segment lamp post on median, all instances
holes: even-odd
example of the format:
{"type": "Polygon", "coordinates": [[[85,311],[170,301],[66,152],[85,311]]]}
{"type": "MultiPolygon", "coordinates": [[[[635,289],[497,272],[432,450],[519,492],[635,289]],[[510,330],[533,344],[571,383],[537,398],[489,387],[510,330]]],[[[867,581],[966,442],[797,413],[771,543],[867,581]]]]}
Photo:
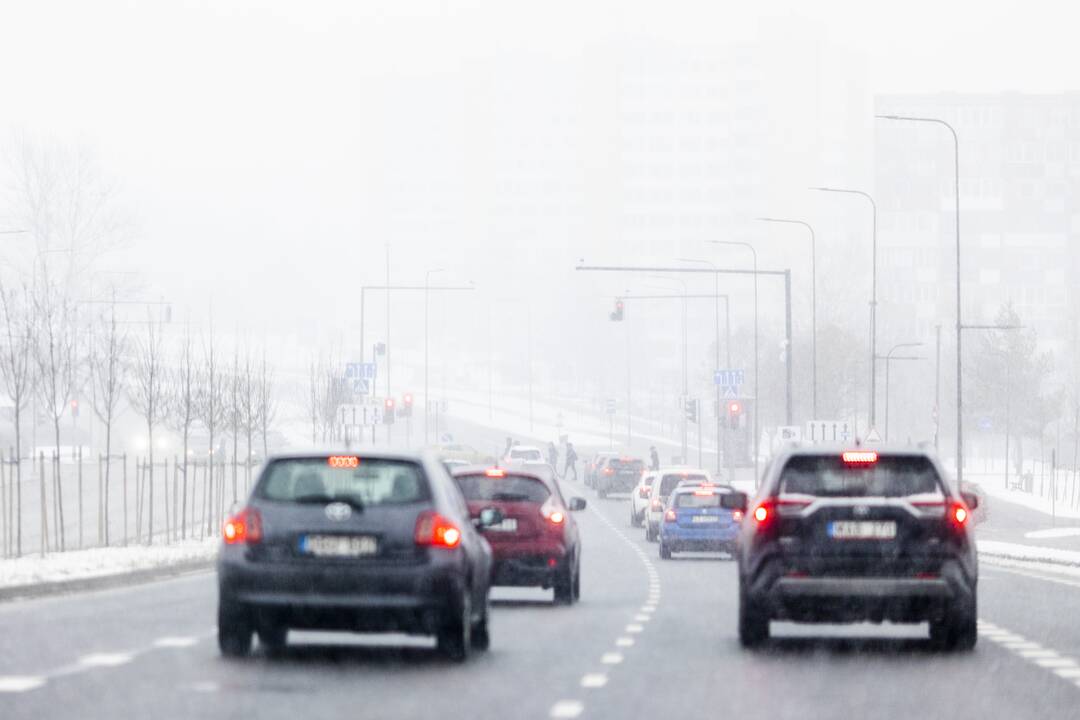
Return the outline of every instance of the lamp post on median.
{"type": "Polygon", "coordinates": [[[754,401],[753,424],[754,480],[756,488],[759,481],[759,417],[761,404],[759,394],[759,323],[758,300],[758,266],[756,250],[751,243],[740,241],[711,240],[707,241],[712,244],[745,247],[750,250],[753,258],[754,285],[754,401]]]}
{"type": "Polygon", "coordinates": [[[811,255],[812,265],[811,269],[812,281],[812,306],[811,310],[812,318],[812,410],[814,419],[818,419],[818,394],[817,347],[816,298],[816,237],[812,226],[803,220],[766,217],[762,217],[757,220],[770,223],[791,224],[803,226],[809,231],[811,244],[811,255]]]}
{"type": "Polygon", "coordinates": [[[682,462],[688,462],[688,420],[686,412],[686,404],[688,396],[688,342],[687,321],[688,299],[687,294],[688,288],[686,282],[680,279],[659,275],[653,275],[652,278],[678,283],[682,289],[682,401],[680,405],[680,414],[682,419],[681,448],[682,462]]]}
{"type": "Polygon", "coordinates": [[[961,265],[960,228],[959,156],[959,145],[957,132],[951,124],[938,118],[894,115],[876,115],[877,118],[887,120],[938,124],[948,129],[952,136],[954,149],[955,235],[956,275],[956,389],[957,396],[956,411],[957,434],[956,465],[957,483],[963,480],[963,455],[962,344],[961,265]]]}

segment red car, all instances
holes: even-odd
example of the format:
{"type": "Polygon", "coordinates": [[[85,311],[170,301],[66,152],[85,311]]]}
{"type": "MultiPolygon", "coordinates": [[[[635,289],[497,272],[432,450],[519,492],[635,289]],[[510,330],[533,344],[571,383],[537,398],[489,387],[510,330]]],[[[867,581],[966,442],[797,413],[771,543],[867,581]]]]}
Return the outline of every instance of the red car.
{"type": "Polygon", "coordinates": [[[503,520],[482,530],[493,551],[492,584],[504,586],[537,586],[554,589],[555,602],[569,605],[580,598],[580,568],[581,546],[578,528],[570,512],[585,509],[585,499],[575,497],[566,502],[556,481],[523,468],[474,468],[455,471],[454,477],[466,500],[470,514],[476,519],[485,508],[496,508],[503,514],[503,520]]]}

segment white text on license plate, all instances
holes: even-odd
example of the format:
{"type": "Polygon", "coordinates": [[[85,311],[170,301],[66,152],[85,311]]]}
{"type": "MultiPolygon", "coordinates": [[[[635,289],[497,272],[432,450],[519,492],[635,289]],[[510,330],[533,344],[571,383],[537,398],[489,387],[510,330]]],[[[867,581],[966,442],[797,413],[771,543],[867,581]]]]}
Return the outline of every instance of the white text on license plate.
{"type": "Polygon", "coordinates": [[[864,539],[875,540],[888,540],[895,539],[897,531],[896,521],[834,521],[829,524],[828,531],[831,538],[838,540],[864,539]]]}
{"type": "Polygon", "coordinates": [[[697,515],[692,517],[691,523],[715,523],[719,522],[719,517],[711,515],[697,515]]]}
{"type": "Polygon", "coordinates": [[[516,532],[517,528],[517,519],[513,518],[506,518],[497,524],[489,527],[490,530],[500,532],[516,532]]]}
{"type": "Polygon", "coordinates": [[[320,557],[357,557],[370,556],[376,554],[377,548],[377,540],[370,536],[308,535],[301,538],[300,549],[304,553],[320,557]]]}

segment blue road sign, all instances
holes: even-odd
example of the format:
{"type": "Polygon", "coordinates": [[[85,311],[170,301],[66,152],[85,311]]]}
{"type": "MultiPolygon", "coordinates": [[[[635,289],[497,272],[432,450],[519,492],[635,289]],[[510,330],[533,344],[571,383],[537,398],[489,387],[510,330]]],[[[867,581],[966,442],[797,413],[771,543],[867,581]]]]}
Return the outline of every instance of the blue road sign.
{"type": "Polygon", "coordinates": [[[376,363],[372,362],[359,363],[355,362],[351,362],[345,364],[345,378],[351,380],[355,379],[374,380],[377,372],[377,367],[376,363]]]}
{"type": "Polygon", "coordinates": [[[745,380],[745,370],[741,369],[719,369],[714,372],[714,384],[717,385],[737,388],[743,384],[745,380]]]}

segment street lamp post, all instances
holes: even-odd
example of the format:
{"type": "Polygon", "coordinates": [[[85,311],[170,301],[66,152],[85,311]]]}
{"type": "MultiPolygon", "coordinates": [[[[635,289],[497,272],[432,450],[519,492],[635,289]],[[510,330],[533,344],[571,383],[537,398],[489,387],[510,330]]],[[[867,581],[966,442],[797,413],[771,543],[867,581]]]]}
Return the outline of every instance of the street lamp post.
{"type": "Polygon", "coordinates": [[[955,207],[956,302],[956,416],[957,432],[956,467],[957,483],[963,479],[963,456],[962,345],[961,264],[960,222],[959,163],[959,147],[958,136],[954,127],[946,121],[936,118],[893,115],[877,115],[879,119],[898,121],[929,123],[941,125],[950,131],[954,145],[954,183],[955,207]]]}
{"type": "Polygon", "coordinates": [[[424,440],[426,446],[429,441],[429,421],[430,409],[429,382],[429,310],[430,276],[435,273],[444,272],[443,268],[428,269],[425,273],[424,290],[424,397],[425,401],[424,416],[425,423],[424,432],[424,440]]]}
{"type": "Polygon", "coordinates": [[[886,364],[885,395],[885,440],[889,440],[889,417],[890,395],[890,374],[891,362],[894,360],[917,360],[923,358],[903,356],[894,356],[894,352],[900,349],[924,346],[922,342],[911,342],[909,343],[901,343],[893,346],[883,358],[886,364]]]}
{"type": "MultiPolygon", "coordinates": [[[[755,488],[759,480],[759,417],[761,404],[759,394],[759,323],[758,300],[758,266],[756,250],[751,243],[740,241],[708,240],[711,244],[745,247],[750,250],[753,258],[754,284],[754,407],[753,415],[754,419],[753,426],[754,474],[755,488]]],[[[790,347],[788,356],[790,361],[790,347]]]]}
{"type": "Polygon", "coordinates": [[[870,359],[871,371],[869,400],[869,427],[874,429],[876,422],[876,380],[877,340],[876,314],[877,306],[877,205],[870,193],[855,189],[826,187],[812,187],[811,190],[823,192],[839,193],[859,196],[865,198],[870,203],[872,211],[872,279],[870,329],[870,359]]]}
{"type": "Polygon", "coordinates": [[[812,316],[812,410],[814,419],[818,419],[818,394],[817,345],[816,300],[816,237],[812,226],[808,223],[801,220],[766,217],[757,218],[763,222],[799,225],[805,227],[809,232],[811,245],[812,302],[811,312],[812,316]]]}
{"type": "Polygon", "coordinates": [[[664,276],[650,276],[657,279],[666,280],[678,283],[682,289],[682,400],[680,412],[682,418],[681,447],[682,462],[687,462],[688,448],[688,419],[686,413],[686,403],[688,396],[688,344],[687,321],[688,299],[686,282],[678,278],[672,278],[664,276]]]}

